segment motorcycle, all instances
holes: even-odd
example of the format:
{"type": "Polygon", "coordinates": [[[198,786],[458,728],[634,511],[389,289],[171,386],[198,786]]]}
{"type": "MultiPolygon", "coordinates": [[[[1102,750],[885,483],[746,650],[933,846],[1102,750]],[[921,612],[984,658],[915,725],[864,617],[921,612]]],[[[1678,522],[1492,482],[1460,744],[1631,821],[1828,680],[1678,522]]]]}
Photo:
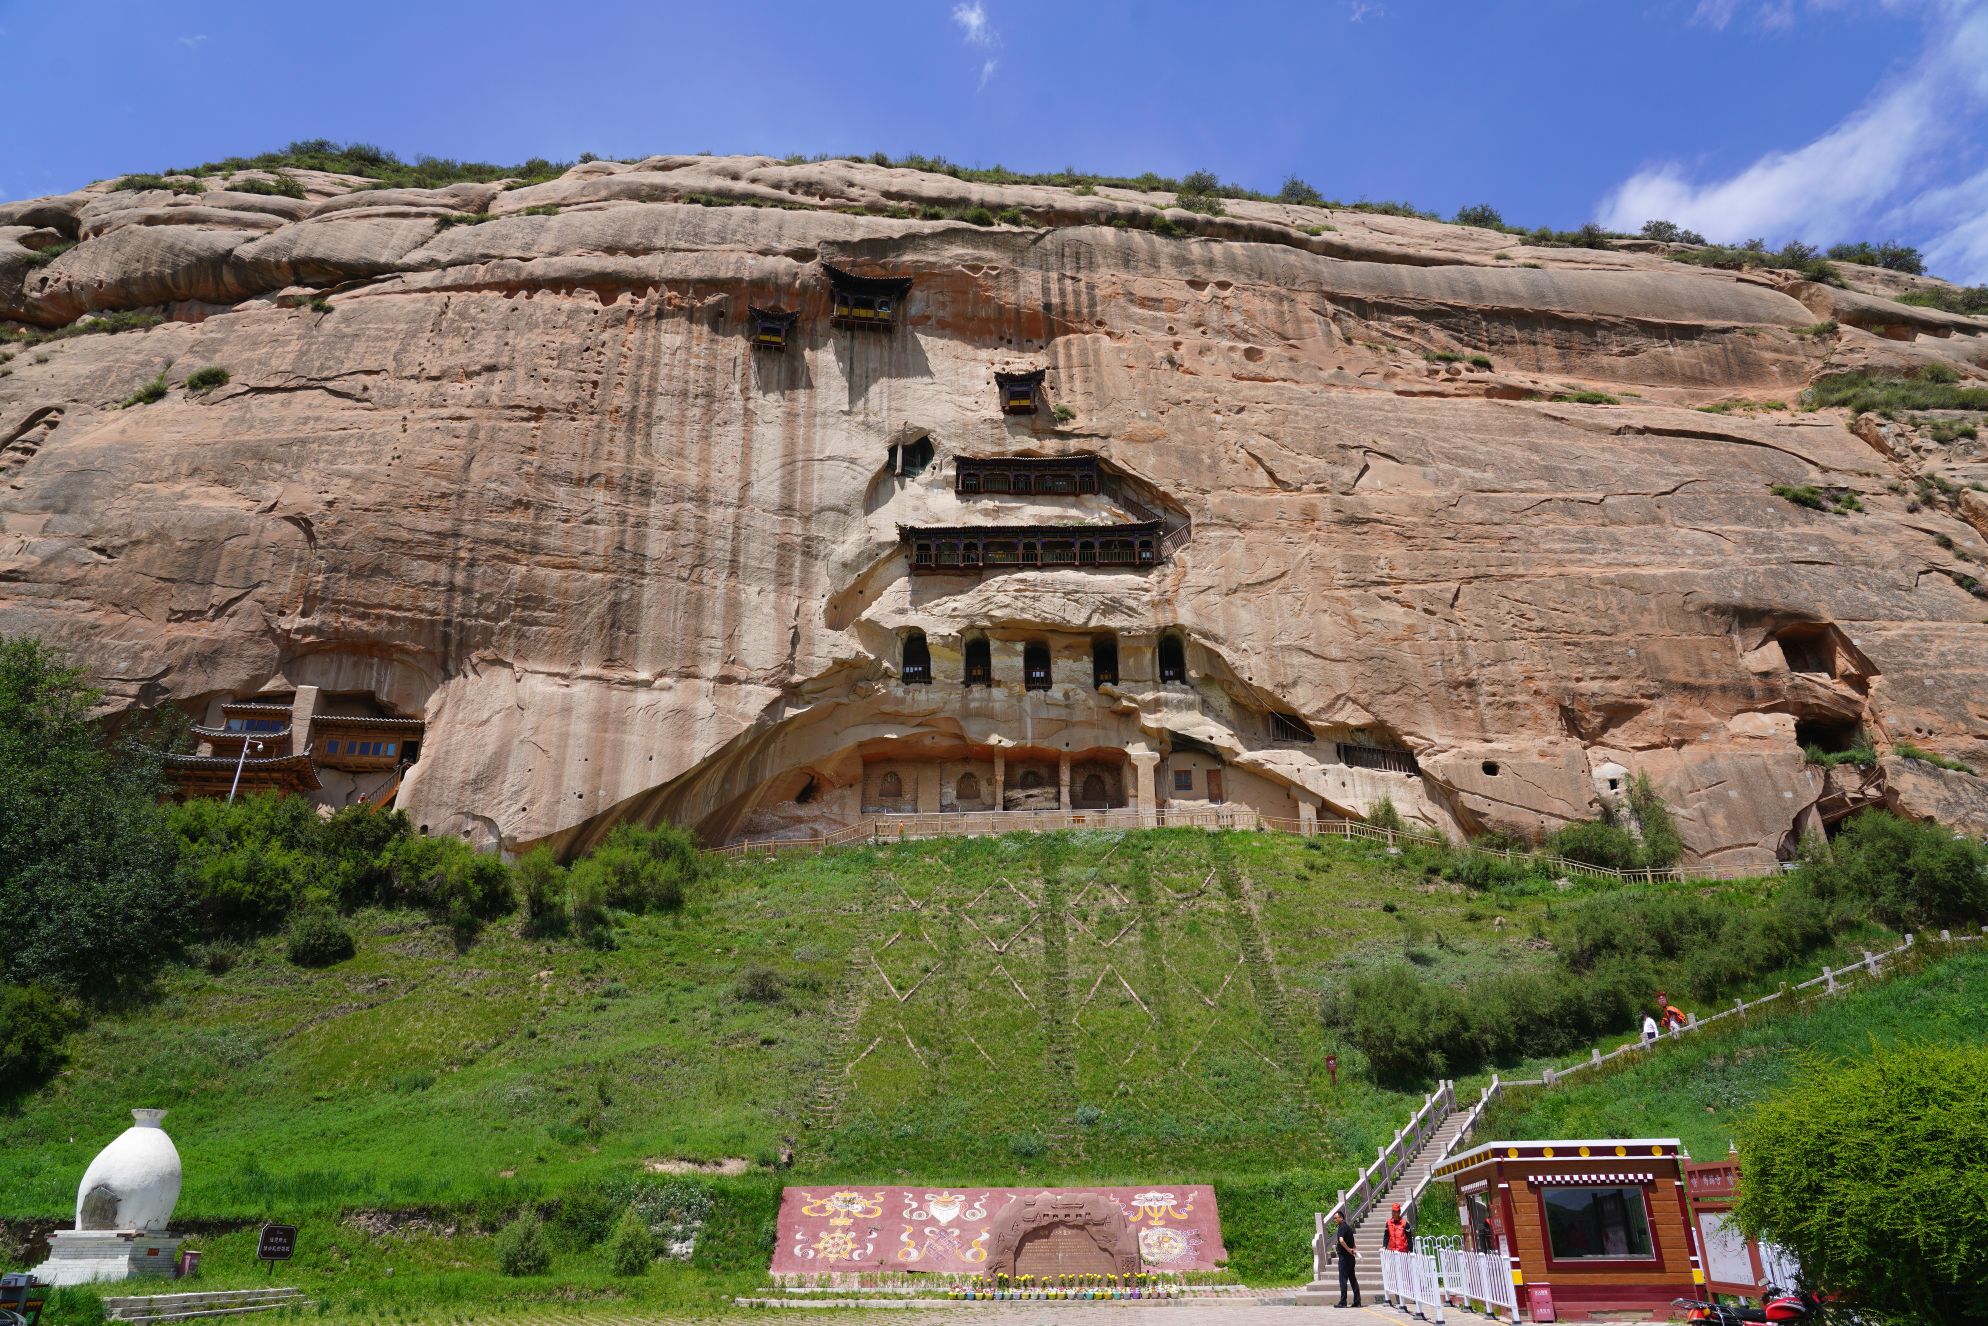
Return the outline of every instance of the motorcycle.
{"type": "Polygon", "coordinates": [[[1683,1320],[1689,1323],[1703,1323],[1707,1326],[1749,1326],[1753,1323],[1776,1323],[1782,1326],[1800,1326],[1819,1321],[1821,1314],[1821,1303],[1816,1295],[1768,1286],[1764,1291],[1760,1307],[1745,1307],[1687,1299],[1674,1299],[1673,1307],[1683,1312],[1683,1320]]]}

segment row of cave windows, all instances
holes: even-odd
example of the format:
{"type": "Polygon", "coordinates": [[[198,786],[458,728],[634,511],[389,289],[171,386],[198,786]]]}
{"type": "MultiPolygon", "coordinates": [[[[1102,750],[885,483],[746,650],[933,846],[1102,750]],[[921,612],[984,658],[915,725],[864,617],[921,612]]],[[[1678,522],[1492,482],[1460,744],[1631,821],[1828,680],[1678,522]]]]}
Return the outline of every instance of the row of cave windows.
{"type": "MultiPolygon", "coordinates": [[[[922,632],[912,630],[904,639],[900,673],[902,681],[908,684],[929,684],[933,676],[928,642],[922,632]]],[[[1052,665],[1048,644],[1033,640],[1023,646],[1023,682],[1026,690],[1049,690],[1052,684],[1052,665]]],[[[965,641],[963,679],[965,685],[993,686],[990,642],[982,636],[965,641]]],[[[1101,635],[1092,641],[1093,686],[1119,683],[1117,639],[1101,635]]],[[[1179,636],[1161,636],[1157,651],[1161,683],[1186,683],[1185,648],[1179,636]]]]}
{"type": "MultiPolygon", "coordinates": [[[[1104,802],[1110,793],[1101,774],[1088,773],[1081,781],[1076,795],[1088,802],[1104,802]]],[[[982,782],[976,774],[967,772],[960,775],[955,788],[956,802],[961,803],[976,803],[982,799],[982,782]]],[[[901,776],[893,770],[881,775],[876,796],[882,800],[902,800],[905,794],[901,776]]],[[[1041,773],[1034,769],[1024,769],[1018,777],[1016,786],[1021,791],[1039,790],[1047,785],[1041,773]]]]}

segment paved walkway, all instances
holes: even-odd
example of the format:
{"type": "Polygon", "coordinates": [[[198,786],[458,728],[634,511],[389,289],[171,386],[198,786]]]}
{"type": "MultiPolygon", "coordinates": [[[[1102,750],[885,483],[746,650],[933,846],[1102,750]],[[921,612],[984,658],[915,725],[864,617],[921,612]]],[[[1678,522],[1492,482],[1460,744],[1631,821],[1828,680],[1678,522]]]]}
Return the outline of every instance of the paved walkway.
{"type": "Polygon", "coordinates": [[[1058,1326],[1064,1322],[1084,1326],[1314,1326],[1413,1326],[1414,1317],[1387,1309],[1296,1306],[1244,1301],[1229,1303],[1201,1300],[1165,1305],[1130,1303],[1088,1305],[1009,1303],[965,1304],[928,1309],[914,1308],[878,1310],[789,1308],[757,1311],[758,1321],[818,1322],[824,1325],[858,1322],[868,1326],[969,1326],[983,1322],[1007,1326],[1058,1326]]]}

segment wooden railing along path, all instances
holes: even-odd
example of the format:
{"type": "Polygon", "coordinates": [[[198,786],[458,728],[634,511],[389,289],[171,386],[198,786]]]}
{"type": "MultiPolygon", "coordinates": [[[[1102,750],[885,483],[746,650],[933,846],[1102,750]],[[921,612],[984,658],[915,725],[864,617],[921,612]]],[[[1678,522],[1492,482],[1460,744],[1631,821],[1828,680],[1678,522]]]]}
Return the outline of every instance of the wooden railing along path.
{"type": "MultiPolygon", "coordinates": [[[[1264,815],[1241,805],[1188,809],[1046,810],[879,814],[822,836],[748,839],[711,850],[727,857],[772,856],[787,852],[821,851],[832,847],[954,837],[1081,829],[1126,830],[1175,827],[1285,833],[1308,837],[1358,838],[1384,843],[1391,849],[1407,844],[1459,847],[1438,833],[1385,828],[1357,820],[1321,819],[1310,821],[1264,815]]],[[[1558,871],[1624,883],[1641,883],[1752,878],[1764,874],[1759,867],[1682,866],[1659,869],[1620,870],[1555,856],[1490,848],[1468,847],[1471,851],[1504,861],[1524,861],[1558,871]]]]}

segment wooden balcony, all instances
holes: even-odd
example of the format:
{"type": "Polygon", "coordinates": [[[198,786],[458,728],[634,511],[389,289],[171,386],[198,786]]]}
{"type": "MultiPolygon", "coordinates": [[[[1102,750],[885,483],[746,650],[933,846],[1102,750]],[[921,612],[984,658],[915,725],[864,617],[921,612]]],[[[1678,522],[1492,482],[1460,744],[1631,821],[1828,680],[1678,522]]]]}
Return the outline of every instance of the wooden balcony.
{"type": "Polygon", "coordinates": [[[1141,570],[1155,565],[1160,557],[1161,528],[1155,521],[1141,524],[1001,527],[898,527],[914,574],[974,575],[1009,570],[1102,568],[1141,570]]]}

